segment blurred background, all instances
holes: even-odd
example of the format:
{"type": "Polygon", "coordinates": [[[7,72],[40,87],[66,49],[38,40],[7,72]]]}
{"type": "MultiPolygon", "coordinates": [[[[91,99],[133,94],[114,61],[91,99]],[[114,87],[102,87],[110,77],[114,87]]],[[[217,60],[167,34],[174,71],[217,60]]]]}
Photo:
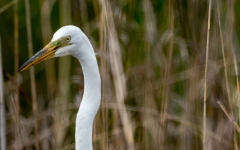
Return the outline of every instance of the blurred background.
{"type": "Polygon", "coordinates": [[[239,126],[240,120],[240,114],[238,66],[240,55],[239,47],[240,25],[240,1],[230,0],[212,0],[211,15],[208,14],[209,1],[201,0],[95,0],[0,0],[0,48],[2,55],[3,82],[0,82],[1,90],[0,94],[1,144],[10,150],[70,150],[75,148],[75,124],[76,114],[80,104],[84,88],[83,76],[80,64],[76,59],[70,56],[62,58],[51,59],[37,65],[32,69],[18,73],[18,68],[35,53],[44,47],[51,39],[54,32],[64,25],[72,24],[81,28],[93,45],[98,61],[102,82],[102,99],[100,108],[94,121],[93,132],[93,149],[98,150],[122,150],[126,149],[147,150],[198,150],[203,149],[203,141],[206,141],[204,149],[238,150],[240,146],[239,126]],[[209,41],[207,38],[209,17],[211,17],[209,35],[209,41]],[[204,112],[206,112],[206,129],[204,129],[204,112]],[[204,97],[206,97],[206,111],[204,111],[204,97]],[[206,53],[207,41],[209,45],[209,53],[206,53]],[[208,64],[205,72],[206,56],[208,64]]]}

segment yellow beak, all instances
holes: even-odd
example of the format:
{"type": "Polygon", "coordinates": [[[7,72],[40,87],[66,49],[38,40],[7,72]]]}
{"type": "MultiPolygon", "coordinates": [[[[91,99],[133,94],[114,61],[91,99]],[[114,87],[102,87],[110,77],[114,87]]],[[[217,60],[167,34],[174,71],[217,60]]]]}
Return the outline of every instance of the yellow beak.
{"type": "Polygon", "coordinates": [[[55,44],[52,42],[50,43],[43,48],[43,49],[38,52],[27,61],[19,68],[18,72],[24,71],[25,70],[32,66],[37,64],[45,60],[52,58],[59,47],[55,44]]]}

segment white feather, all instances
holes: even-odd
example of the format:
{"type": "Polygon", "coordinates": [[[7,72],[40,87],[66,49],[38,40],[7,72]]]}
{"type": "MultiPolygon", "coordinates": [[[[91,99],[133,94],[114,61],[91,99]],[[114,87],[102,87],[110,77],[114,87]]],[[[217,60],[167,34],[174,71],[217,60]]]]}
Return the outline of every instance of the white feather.
{"type": "Polygon", "coordinates": [[[67,55],[71,55],[78,59],[82,67],[84,76],[84,92],[81,104],[77,114],[76,120],[76,124],[75,139],[76,150],[92,150],[92,131],[93,121],[96,114],[99,108],[101,99],[101,83],[99,71],[97,62],[94,51],[90,42],[84,33],[77,27],[69,25],[70,26],[65,26],[59,29],[53,36],[52,41],[56,40],[62,37],[71,36],[71,42],[70,40],[71,45],[63,47],[56,51],[54,57],[58,57],[67,55]]]}

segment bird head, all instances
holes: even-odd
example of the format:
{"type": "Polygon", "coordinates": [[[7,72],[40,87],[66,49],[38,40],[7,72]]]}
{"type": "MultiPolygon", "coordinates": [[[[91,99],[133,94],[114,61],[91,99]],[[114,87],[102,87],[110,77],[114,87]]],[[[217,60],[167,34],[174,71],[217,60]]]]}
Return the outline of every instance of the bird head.
{"type": "Polygon", "coordinates": [[[59,30],[55,32],[51,41],[51,42],[46,45],[43,49],[38,52],[27,61],[19,68],[18,72],[24,71],[25,70],[32,66],[37,64],[45,60],[55,57],[59,57],[63,56],[70,55],[76,51],[76,47],[79,42],[77,41],[81,41],[81,38],[85,36],[79,28],[71,25],[70,25],[60,28],[59,30]]]}

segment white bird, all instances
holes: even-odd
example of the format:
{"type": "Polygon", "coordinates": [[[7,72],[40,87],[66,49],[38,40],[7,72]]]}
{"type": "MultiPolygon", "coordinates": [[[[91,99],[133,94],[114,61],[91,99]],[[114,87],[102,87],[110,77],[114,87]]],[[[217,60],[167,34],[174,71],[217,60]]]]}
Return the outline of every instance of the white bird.
{"type": "Polygon", "coordinates": [[[100,75],[97,62],[93,48],[90,42],[85,34],[76,26],[69,25],[63,27],[56,31],[50,43],[48,44],[41,50],[33,56],[20,67],[19,72],[27,69],[32,66],[52,57],[59,57],[69,55],[71,55],[78,59],[82,67],[83,72],[84,76],[84,92],[80,107],[77,114],[76,121],[75,142],[76,150],[82,149],[83,150],[92,150],[92,131],[93,121],[99,108],[101,100],[101,84],[100,75]]]}

